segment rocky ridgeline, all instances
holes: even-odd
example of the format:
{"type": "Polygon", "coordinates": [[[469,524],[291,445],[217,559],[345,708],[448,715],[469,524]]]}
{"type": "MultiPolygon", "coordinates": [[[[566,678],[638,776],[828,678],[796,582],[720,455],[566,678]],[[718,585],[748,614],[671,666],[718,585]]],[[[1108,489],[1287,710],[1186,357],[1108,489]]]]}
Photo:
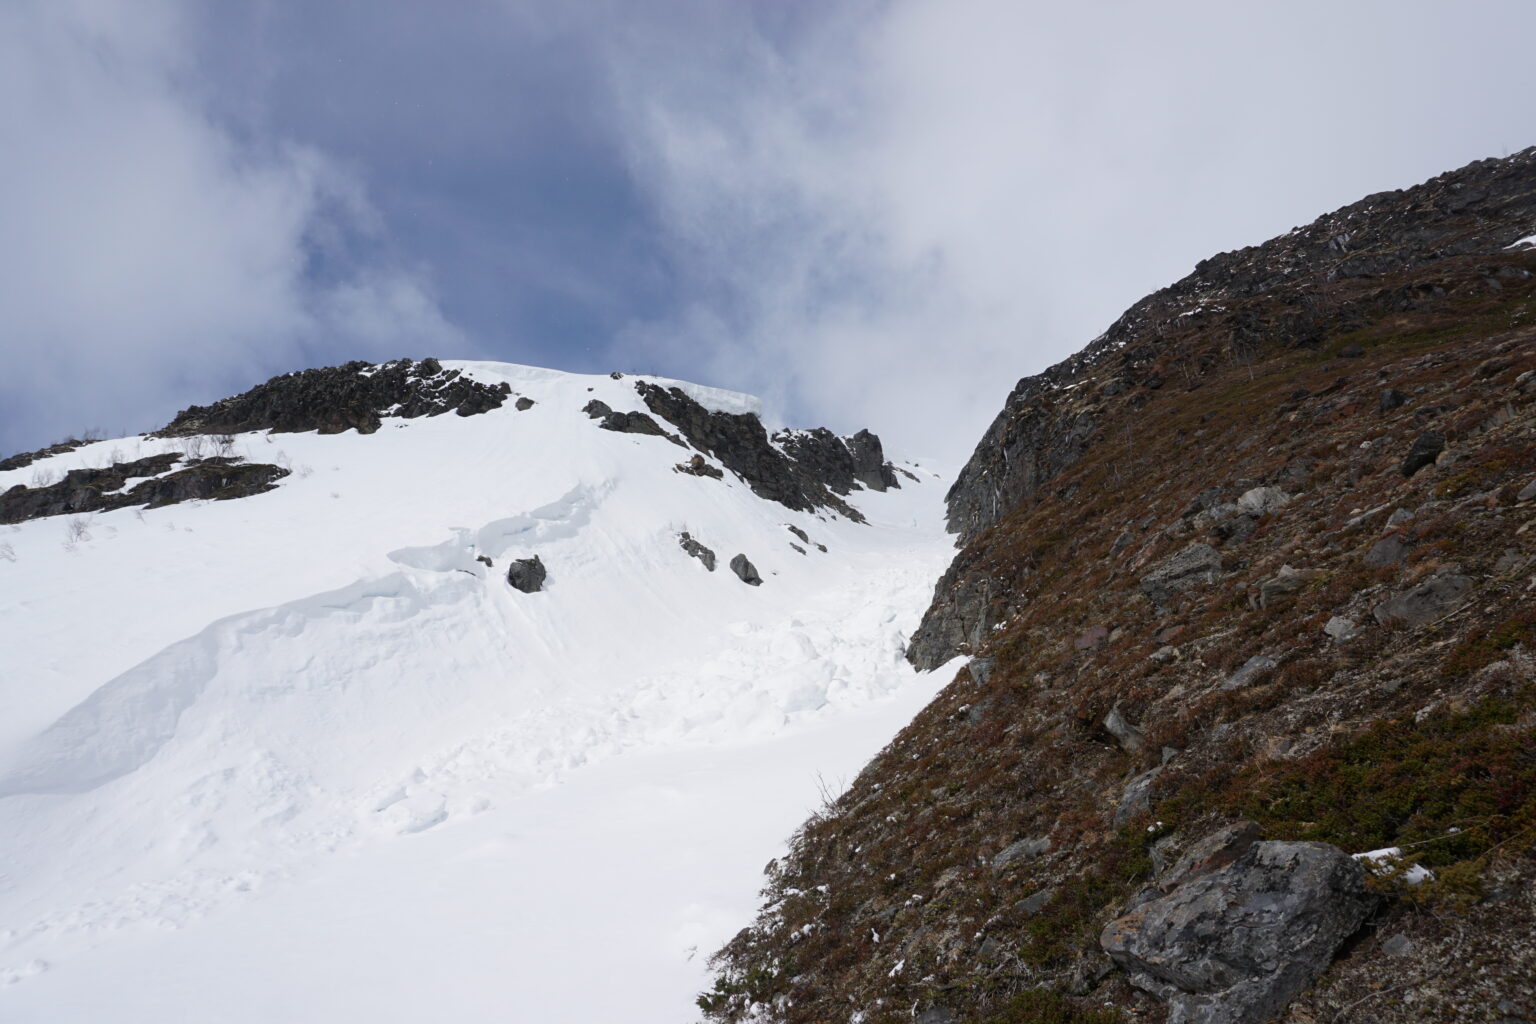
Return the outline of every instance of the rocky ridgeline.
{"type": "Polygon", "coordinates": [[[690,446],[719,460],[722,465],[745,482],[759,496],[798,511],[828,509],[860,523],[865,517],[842,498],[858,487],[881,491],[897,485],[894,468],[885,460],[880,438],[864,429],[846,440],[823,428],[806,431],[779,432],[771,438],[757,416],[749,413],[736,414],[707,409],[677,387],[665,388],[642,379],[635,387],[652,413],[676,427],[690,446]]]}
{"type": "MultiPolygon", "coordinates": [[[[1135,412],[1162,391],[1195,391],[1217,374],[1287,350],[1322,351],[1332,339],[1338,352],[1351,357],[1360,346],[1336,340],[1399,319],[1453,321],[1479,299],[1497,301],[1507,288],[1525,289],[1528,260],[1507,247],[1536,232],[1536,147],[1504,159],[1480,161],[1412,188],[1374,195],[1273,240],[1202,261],[1190,276],[1141,300],[1082,352],[1036,376],[1021,379],[947,494],[949,526],[963,545],[1040,495],[1091,446],[1111,436],[1112,419],[1134,434],[1135,412]]],[[[1003,613],[992,606],[1008,602],[963,553],[939,586],[933,608],[914,638],[908,655],[917,667],[932,668],[972,644],[1003,613]]]]}
{"type": "Polygon", "coordinates": [[[416,362],[405,358],[381,364],[354,361],[340,366],[302,370],[278,376],[246,392],[205,406],[193,406],[181,411],[158,435],[167,437],[200,434],[231,434],[251,431],[339,433],[353,428],[364,435],[378,430],[384,417],[416,418],[453,412],[464,417],[500,408],[511,393],[509,384],[491,385],[478,382],[456,370],[445,370],[433,357],[416,362]]]}
{"type": "Polygon", "coordinates": [[[998,521],[1079,457],[1090,440],[1101,435],[1102,414],[1093,401],[1118,397],[1135,406],[1162,387],[1188,387],[1221,366],[1248,361],[1273,348],[1319,347],[1325,339],[1379,320],[1384,315],[1457,305],[1449,293],[1471,286],[1496,293],[1514,270],[1502,256],[1506,247],[1536,232],[1536,191],[1532,187],[1535,147],[1507,158],[1482,160],[1409,189],[1375,194],[1268,242],[1203,260],[1186,278],[1139,301],[1083,351],[1037,375],[1021,379],[948,493],[950,526],[964,544],[998,521]]]}
{"type": "Polygon", "coordinates": [[[951,493],[951,519],[963,543],[908,651],[919,668],[969,655],[958,675],[840,796],[807,822],[768,872],[761,914],[716,956],[717,984],[699,1003],[714,1021],[980,1024],[1156,1022],[1219,1024],[1536,1020],[1536,455],[1536,247],[1506,247],[1536,232],[1536,154],[1526,152],[1371,199],[1266,245],[1206,261],[1193,277],[1140,303],[1083,355],[1020,385],[951,493]]]}
{"type": "Polygon", "coordinates": [[[240,459],[217,457],[189,461],[182,469],[172,469],[183,457],[173,454],[164,454],[98,468],[83,468],[68,471],[58,482],[41,486],[16,485],[0,494],[0,523],[15,523],[49,516],[86,514],[130,507],[156,508],[191,500],[225,500],[258,494],[272,489],[290,471],[274,465],[247,463],[240,459]]]}

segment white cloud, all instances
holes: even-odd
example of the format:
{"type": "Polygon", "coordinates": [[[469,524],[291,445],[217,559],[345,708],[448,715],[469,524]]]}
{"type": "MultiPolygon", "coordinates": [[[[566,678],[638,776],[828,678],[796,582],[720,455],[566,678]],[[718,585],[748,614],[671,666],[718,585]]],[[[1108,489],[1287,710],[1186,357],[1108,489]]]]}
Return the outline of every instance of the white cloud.
{"type": "Polygon", "coordinates": [[[395,355],[461,349],[464,341],[440,314],[421,275],[351,256],[382,230],[357,178],[317,150],[274,139],[241,139],[213,121],[198,103],[184,9],[170,2],[41,3],[0,5],[0,182],[0,350],[8,369],[0,379],[0,447],[15,447],[90,427],[143,429],[163,421],[188,400],[204,401],[316,358],[395,355]]]}
{"type": "Polygon", "coordinates": [[[1536,141],[1526,97],[1534,76],[1516,27],[1536,28],[1536,10],[1507,0],[1485,4],[1478,18],[1434,3],[1310,0],[1258,10],[1208,1],[1026,5],[999,0],[898,0],[840,6],[794,32],[764,33],[747,16],[701,15],[698,27],[626,37],[609,51],[636,178],[651,198],[691,292],[692,306],[678,317],[637,325],[623,341],[657,354],[671,369],[782,395],[797,417],[822,417],[840,430],[868,424],[904,450],[964,458],[1016,379],[1080,349],[1139,297],[1184,275],[1200,258],[1273,236],[1367,193],[1407,185],[1464,162],[1536,141]]]}

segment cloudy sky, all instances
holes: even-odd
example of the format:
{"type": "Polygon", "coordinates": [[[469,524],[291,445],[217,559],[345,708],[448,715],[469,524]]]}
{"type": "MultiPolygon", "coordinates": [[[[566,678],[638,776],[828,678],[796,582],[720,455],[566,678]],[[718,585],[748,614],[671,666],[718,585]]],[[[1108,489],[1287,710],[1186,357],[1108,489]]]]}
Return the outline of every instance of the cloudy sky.
{"type": "Polygon", "coordinates": [[[1536,143],[1536,5],[1526,0],[1290,0],[1262,5],[1200,0],[1093,0],[1077,4],[995,0],[273,0],[214,4],[151,0],[6,0],[0,21],[0,455],[91,428],[124,433],[159,426],[186,403],[208,401],[296,367],[402,355],[495,358],[574,370],[655,372],[760,393],[786,422],[877,430],[898,453],[963,458],[1016,379],[1080,349],[1128,305],[1215,252],[1257,242],[1362,196],[1536,143]]]}

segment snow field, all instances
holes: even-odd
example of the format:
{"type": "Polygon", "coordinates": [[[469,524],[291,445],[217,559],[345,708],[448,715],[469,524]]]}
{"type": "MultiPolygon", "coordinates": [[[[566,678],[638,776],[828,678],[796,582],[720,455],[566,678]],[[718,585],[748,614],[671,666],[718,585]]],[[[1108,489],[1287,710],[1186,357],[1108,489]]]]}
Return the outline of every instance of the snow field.
{"type": "MultiPolygon", "coordinates": [[[[245,499],[98,514],[77,530],[55,518],[0,530],[14,557],[0,562],[0,696],[7,711],[0,726],[0,1020],[161,1020],[177,998],[195,991],[206,1020],[420,1020],[425,1011],[400,992],[407,949],[419,974],[454,977],[453,1020],[686,1020],[703,968],[682,955],[687,944],[707,952],[749,919],[758,870],[809,808],[805,794],[822,764],[849,778],[948,675],[917,678],[900,655],[950,554],[938,481],[854,497],[870,525],[798,513],[756,498],[745,485],[672,472],[692,453],[663,439],[604,432],[579,409],[594,397],[618,409],[643,409],[630,377],[620,381],[497,364],[450,364],[536,400],[529,411],[386,422],[376,435],[241,435],[238,453],[295,469],[273,492],[245,499]],[[531,973],[491,969],[505,958],[547,958],[553,935],[583,959],[562,996],[548,963],[531,973]],[[524,596],[504,583],[507,560],[534,554],[550,569],[546,592],[524,596]],[[579,981],[596,976],[624,979],[626,1013],[604,1016],[612,991],[579,981]],[[765,584],[747,588],[724,565],[739,550],[756,564],[765,584]],[[713,574],[677,546],[682,529],[716,551],[713,574]],[[795,553],[790,523],[830,550],[795,553]],[[290,962],[297,949],[317,959],[309,973],[290,962]]],[[[178,449],[177,440],[104,441],[0,477],[0,489],[42,474],[178,449]]],[[[753,399],[688,386],[716,409],[751,411],[753,399]]]]}

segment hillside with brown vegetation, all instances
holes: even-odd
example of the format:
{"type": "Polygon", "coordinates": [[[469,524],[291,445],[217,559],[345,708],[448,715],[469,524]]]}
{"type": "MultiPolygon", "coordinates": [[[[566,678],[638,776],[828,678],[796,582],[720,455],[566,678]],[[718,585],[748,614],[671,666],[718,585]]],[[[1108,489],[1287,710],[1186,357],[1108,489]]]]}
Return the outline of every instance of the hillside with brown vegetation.
{"type": "MultiPolygon", "coordinates": [[[[1536,1021],[1536,316],[1536,220],[1536,149],[1360,202],[1267,244],[1205,261],[1191,277],[1142,301],[1080,356],[1019,385],[950,494],[951,524],[963,543],[908,654],[924,668],[970,656],[943,693],[793,839],[789,856],[769,867],[761,916],[717,955],[718,983],[699,1003],[714,1021],[1021,1022],[1208,1020],[1361,1021],[1536,1021]],[[1138,977],[1116,936],[1201,877],[1216,878],[1256,842],[1267,850],[1402,851],[1371,869],[1362,915],[1270,1009],[1203,1010],[1231,978],[1138,977]],[[1246,838],[1193,873],[1180,855],[1221,835],[1246,838]]],[[[1248,971],[1241,935],[1225,935],[1218,974],[1248,971]]]]}

